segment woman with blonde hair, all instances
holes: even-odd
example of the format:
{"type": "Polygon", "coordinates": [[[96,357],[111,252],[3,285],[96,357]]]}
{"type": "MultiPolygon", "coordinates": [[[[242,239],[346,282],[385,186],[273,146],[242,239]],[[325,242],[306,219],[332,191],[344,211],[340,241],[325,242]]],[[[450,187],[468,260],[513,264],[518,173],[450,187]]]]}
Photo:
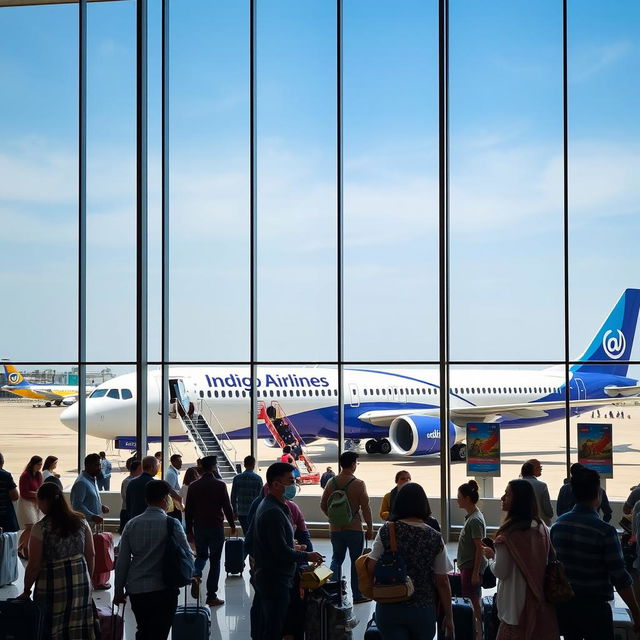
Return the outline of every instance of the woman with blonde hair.
{"type": "Polygon", "coordinates": [[[43,460],[40,456],[33,456],[20,476],[19,484],[18,518],[22,531],[19,538],[18,547],[18,555],[24,559],[28,559],[28,546],[31,530],[33,526],[42,516],[37,504],[36,498],[38,489],[42,484],[44,479],[41,471],[43,460]]]}
{"type": "Polygon", "coordinates": [[[94,567],[95,554],[91,529],[82,514],[71,510],[62,492],[55,484],[46,482],[37,491],[38,506],[46,516],[33,526],[29,546],[29,560],[25,570],[24,589],[19,598],[28,600],[35,583],[34,600],[45,605],[45,637],[49,640],[96,640],[99,636],[99,623],[94,612],[90,577],[94,567]]]}

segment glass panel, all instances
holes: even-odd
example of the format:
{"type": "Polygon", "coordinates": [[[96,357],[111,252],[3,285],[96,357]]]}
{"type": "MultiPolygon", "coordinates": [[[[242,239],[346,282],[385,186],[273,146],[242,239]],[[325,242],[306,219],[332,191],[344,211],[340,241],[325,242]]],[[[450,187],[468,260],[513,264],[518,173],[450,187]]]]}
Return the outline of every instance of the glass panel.
{"type": "Polygon", "coordinates": [[[0,103],[0,253],[4,265],[0,281],[5,304],[0,319],[0,332],[11,340],[1,355],[32,362],[74,361],[77,357],[77,231],[78,209],[77,158],[78,78],[77,7],[72,5],[2,8],[2,21],[0,29],[0,58],[2,62],[2,99],[0,103]]]}
{"type": "Polygon", "coordinates": [[[4,469],[11,472],[16,483],[30,458],[36,455],[44,460],[49,456],[57,457],[57,464],[51,469],[59,476],[64,488],[68,491],[77,476],[78,431],[67,428],[60,419],[69,405],[74,406],[78,390],[78,368],[61,365],[25,365],[3,362],[2,373],[0,377],[0,432],[3,438],[0,448],[5,460],[4,469]]]}
{"type": "Polygon", "coordinates": [[[171,167],[170,172],[171,214],[171,360],[183,362],[248,360],[249,342],[249,119],[248,4],[232,2],[215,3],[199,1],[175,4],[171,9],[170,108],[171,167]]]}
{"type": "Polygon", "coordinates": [[[455,360],[560,360],[563,356],[563,163],[562,74],[562,5],[557,3],[497,2],[476,3],[460,0],[451,4],[450,68],[451,320],[451,357],[455,360]]]}
{"type": "Polygon", "coordinates": [[[135,156],[136,152],[135,39],[135,2],[102,2],[88,4],[87,169],[87,357],[89,361],[130,361],[135,359],[136,271],[136,209],[135,156]]]}
{"type": "MultiPolygon", "coordinates": [[[[640,61],[640,5],[632,0],[621,0],[613,11],[601,3],[588,1],[569,5],[569,58],[568,62],[569,106],[570,303],[571,341],[572,357],[578,357],[625,289],[638,286],[637,272],[640,266],[636,240],[640,224],[638,216],[640,161],[640,125],[637,115],[640,110],[640,89],[634,80],[640,61]]],[[[612,315],[609,336],[615,359],[638,358],[638,348],[631,350],[637,317],[630,317],[638,296],[637,290],[629,293],[625,313],[629,317],[626,326],[616,325],[612,315]],[[614,347],[623,337],[629,349],[621,355],[614,347]]],[[[604,351],[601,359],[611,357],[604,351]]]]}
{"type": "Polygon", "coordinates": [[[435,360],[438,356],[438,24],[436,2],[390,4],[378,0],[365,3],[344,3],[344,324],[345,356],[348,361],[435,360]]]}
{"type": "Polygon", "coordinates": [[[328,360],[336,358],[336,243],[335,146],[335,6],[330,3],[301,3],[289,0],[258,4],[257,24],[258,34],[258,234],[258,344],[260,360],[278,362],[328,360]]]}

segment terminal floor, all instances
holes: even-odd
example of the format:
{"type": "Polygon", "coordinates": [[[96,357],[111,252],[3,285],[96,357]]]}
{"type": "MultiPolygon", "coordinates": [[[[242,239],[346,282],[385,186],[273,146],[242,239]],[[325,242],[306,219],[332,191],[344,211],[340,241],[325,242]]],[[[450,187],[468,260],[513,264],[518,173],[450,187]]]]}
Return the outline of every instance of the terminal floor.
{"type": "MultiPolygon", "coordinates": [[[[218,595],[226,602],[223,606],[212,608],[211,640],[250,640],[250,624],[249,615],[253,591],[249,583],[248,568],[241,577],[234,576],[228,577],[221,571],[218,595]]],[[[353,640],[363,640],[366,625],[371,617],[375,603],[367,603],[354,606],[355,614],[359,622],[353,633],[353,640]]],[[[14,584],[0,588],[0,600],[16,597],[22,592],[24,573],[23,561],[19,561],[19,580],[14,584]]],[[[125,614],[125,640],[135,640],[135,619],[128,605],[125,614]]],[[[326,565],[330,563],[331,547],[329,539],[318,539],[313,541],[315,549],[327,557],[326,565]]],[[[99,603],[110,605],[114,588],[106,591],[96,591],[93,598],[99,603]]],[[[450,557],[455,557],[457,547],[457,543],[449,543],[447,547],[450,557]]],[[[624,605],[616,593],[616,607],[624,605]]],[[[190,603],[196,603],[189,593],[186,600],[190,603]]],[[[181,593],[180,602],[184,604],[184,589],[181,593]]],[[[496,590],[485,590],[484,595],[489,595],[496,590]]],[[[206,580],[208,565],[202,580],[206,580]]],[[[346,561],[343,568],[347,569],[346,561]]]]}

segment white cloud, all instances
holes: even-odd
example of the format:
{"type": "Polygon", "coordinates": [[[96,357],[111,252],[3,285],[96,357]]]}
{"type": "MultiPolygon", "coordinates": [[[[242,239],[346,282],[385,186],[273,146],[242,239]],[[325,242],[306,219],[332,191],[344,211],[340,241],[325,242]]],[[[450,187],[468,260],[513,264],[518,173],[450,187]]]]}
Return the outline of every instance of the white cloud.
{"type": "Polygon", "coordinates": [[[598,45],[591,45],[580,50],[575,53],[570,62],[569,73],[569,81],[578,83],[586,81],[597,74],[604,69],[614,64],[619,60],[623,58],[633,50],[633,44],[625,40],[598,45]]]}

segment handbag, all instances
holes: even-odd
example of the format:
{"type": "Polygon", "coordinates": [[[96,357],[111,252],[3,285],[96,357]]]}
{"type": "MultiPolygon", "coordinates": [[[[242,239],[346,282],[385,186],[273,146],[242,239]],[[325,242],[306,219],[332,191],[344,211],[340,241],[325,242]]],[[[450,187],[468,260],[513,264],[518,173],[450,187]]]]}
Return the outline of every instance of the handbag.
{"type": "Polygon", "coordinates": [[[575,595],[573,590],[566,576],[564,566],[558,559],[554,548],[551,545],[549,553],[550,558],[545,570],[544,583],[544,594],[548,603],[556,604],[566,602],[572,599],[575,595]]]}
{"type": "Polygon", "coordinates": [[[408,574],[405,560],[398,552],[395,528],[395,523],[391,522],[386,525],[388,527],[390,542],[390,551],[384,553],[377,562],[374,569],[374,582],[372,588],[373,599],[379,603],[395,603],[407,600],[414,594],[414,586],[411,578],[408,574]]]}
{"type": "Polygon", "coordinates": [[[167,532],[162,569],[162,573],[163,581],[166,587],[179,589],[191,583],[193,577],[194,567],[194,562],[191,552],[186,550],[183,546],[177,544],[173,536],[173,528],[177,526],[181,527],[174,517],[166,517],[167,532]]]}

